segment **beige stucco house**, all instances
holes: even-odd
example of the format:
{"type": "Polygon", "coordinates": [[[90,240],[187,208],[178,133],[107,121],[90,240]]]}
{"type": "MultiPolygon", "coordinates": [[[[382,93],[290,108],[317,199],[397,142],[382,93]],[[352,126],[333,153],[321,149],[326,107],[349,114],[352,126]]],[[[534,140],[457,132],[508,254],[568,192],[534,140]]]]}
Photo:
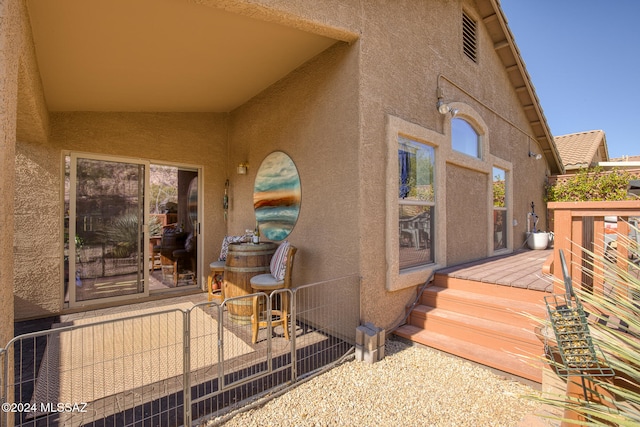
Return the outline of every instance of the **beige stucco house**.
{"type": "MultiPolygon", "coordinates": [[[[56,0],[7,0],[0,3],[0,134],[2,243],[0,249],[0,344],[11,338],[13,321],[90,308],[98,304],[120,304],[173,294],[154,294],[142,285],[135,294],[112,301],[69,299],[68,288],[73,286],[73,273],[65,275],[65,234],[69,232],[66,176],[83,160],[137,165],[139,172],[155,164],[172,166],[195,177],[198,189],[196,231],[198,240],[196,285],[184,287],[204,289],[209,263],[218,257],[223,236],[254,228],[253,181],[264,158],[274,151],[284,151],[295,163],[301,182],[301,210],[288,240],[299,248],[293,276],[297,285],[351,275],[361,276],[361,318],[386,328],[394,323],[433,269],[512,251],[523,244],[530,202],[542,207],[545,178],[564,169],[529,77],[497,0],[316,1],[234,0],[56,0]],[[506,184],[504,204],[494,204],[494,181],[506,184]],[[240,163],[248,165],[246,174],[236,173],[240,163]],[[228,210],[222,206],[225,190],[229,200],[228,210]]],[[[89,220],[109,220],[87,216],[75,220],[76,227],[89,220]]]]}

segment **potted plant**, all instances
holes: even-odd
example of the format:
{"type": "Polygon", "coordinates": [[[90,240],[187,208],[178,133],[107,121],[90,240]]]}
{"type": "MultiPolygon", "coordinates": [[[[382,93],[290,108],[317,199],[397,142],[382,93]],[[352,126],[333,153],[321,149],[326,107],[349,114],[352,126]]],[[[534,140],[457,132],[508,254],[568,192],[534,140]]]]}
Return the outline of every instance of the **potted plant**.
{"type": "Polygon", "coordinates": [[[531,212],[528,213],[527,218],[527,244],[531,250],[543,250],[547,248],[549,244],[552,240],[552,233],[541,231],[537,229],[537,224],[539,219],[537,214],[535,212],[535,207],[534,202],[531,202],[531,212]]]}

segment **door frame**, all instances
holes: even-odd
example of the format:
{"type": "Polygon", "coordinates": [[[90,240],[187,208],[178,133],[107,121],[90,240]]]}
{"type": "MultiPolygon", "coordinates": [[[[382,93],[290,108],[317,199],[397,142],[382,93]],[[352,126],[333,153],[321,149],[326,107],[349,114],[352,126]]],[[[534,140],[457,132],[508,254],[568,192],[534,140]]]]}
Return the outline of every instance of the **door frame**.
{"type": "MultiPolygon", "coordinates": [[[[170,166],[195,171],[197,175],[198,197],[197,201],[198,205],[197,211],[198,219],[195,232],[197,236],[196,243],[197,251],[196,264],[197,272],[196,276],[197,280],[195,286],[185,286],[185,290],[203,289],[205,274],[203,270],[204,226],[203,218],[204,210],[204,166],[197,164],[192,164],[162,160],[146,159],[130,156],[110,155],[71,150],[63,150],[61,162],[62,168],[61,202],[63,207],[65,203],[65,157],[69,157],[72,164],[75,157],[135,164],[145,165],[144,190],[145,205],[144,210],[144,239],[143,244],[144,260],[148,260],[150,255],[149,250],[149,220],[150,216],[148,203],[150,191],[150,165],[159,165],[170,166]]],[[[150,274],[148,268],[144,268],[144,292],[121,296],[81,301],[75,301],[75,281],[72,277],[71,269],[75,267],[75,260],[69,256],[69,277],[66,281],[63,273],[61,280],[62,306],[70,308],[87,307],[103,304],[109,304],[134,300],[164,293],[167,291],[150,290],[150,274]],[[65,286],[69,286],[69,300],[65,301],[65,286]],[[72,302],[71,292],[74,296],[72,302]]],[[[60,230],[61,242],[64,242],[64,211],[61,217],[61,226],[60,230]]],[[[75,233],[75,222],[69,221],[69,237],[75,233]]],[[[61,270],[64,271],[65,264],[64,257],[64,243],[61,253],[61,270]]],[[[69,213],[76,208],[75,202],[70,196],[69,203],[69,213]]],[[[69,195],[74,190],[70,184],[69,195]]],[[[70,164],[70,169],[78,165],[70,164]]]]}
{"type": "Polygon", "coordinates": [[[69,233],[68,280],[66,284],[69,294],[69,299],[68,303],[70,308],[82,307],[141,298],[149,296],[149,283],[150,277],[148,268],[149,250],[149,210],[146,205],[149,195],[149,161],[144,159],[105,155],[100,154],[69,151],[66,155],[70,156],[69,185],[69,233]],[[143,233],[142,250],[143,282],[143,291],[132,294],[101,298],[78,301],[76,297],[75,270],[76,270],[75,241],[72,237],[76,235],[76,213],[77,165],[78,158],[92,160],[122,163],[134,165],[144,166],[144,190],[142,195],[143,211],[143,233]]]}

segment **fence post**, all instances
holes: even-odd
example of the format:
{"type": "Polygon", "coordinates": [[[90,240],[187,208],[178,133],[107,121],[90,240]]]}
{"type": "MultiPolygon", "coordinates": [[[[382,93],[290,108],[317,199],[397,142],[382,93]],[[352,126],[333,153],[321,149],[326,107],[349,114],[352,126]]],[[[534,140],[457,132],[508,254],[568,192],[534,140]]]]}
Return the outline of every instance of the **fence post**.
{"type": "Polygon", "coordinates": [[[296,317],[297,297],[297,289],[290,289],[286,291],[291,293],[289,300],[291,319],[287,326],[290,328],[291,346],[291,378],[292,384],[297,382],[297,364],[296,341],[296,329],[297,321],[296,317]]]}
{"type": "MultiPolygon", "coordinates": [[[[6,379],[8,376],[8,363],[6,363],[6,349],[2,348],[0,351],[0,404],[8,403],[7,392],[7,383],[6,379]]],[[[2,410],[0,414],[0,426],[4,427],[8,426],[8,417],[9,411],[2,410]]]]}
{"type": "Polygon", "coordinates": [[[216,304],[217,310],[217,317],[218,325],[217,340],[218,362],[218,387],[223,389],[226,385],[224,379],[224,320],[223,313],[226,306],[226,301],[223,301],[220,306],[216,304]]]}
{"type": "Polygon", "coordinates": [[[190,375],[190,361],[191,357],[190,344],[190,319],[191,309],[183,311],[183,416],[184,426],[187,427],[191,426],[191,398],[190,375]]]}
{"type": "Polygon", "coordinates": [[[564,290],[562,285],[563,281],[562,270],[560,267],[560,261],[559,253],[562,249],[569,258],[568,265],[571,261],[571,211],[560,207],[555,207],[553,203],[549,203],[549,208],[554,210],[554,265],[553,272],[556,280],[554,282],[554,293],[563,294],[564,290]]]}

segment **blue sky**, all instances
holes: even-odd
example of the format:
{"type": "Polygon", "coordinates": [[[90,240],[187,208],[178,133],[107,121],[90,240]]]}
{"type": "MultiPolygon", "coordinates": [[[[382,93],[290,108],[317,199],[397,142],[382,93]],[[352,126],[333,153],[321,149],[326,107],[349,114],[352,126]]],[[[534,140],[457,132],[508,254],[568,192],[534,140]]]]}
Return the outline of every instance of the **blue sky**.
{"type": "Polygon", "coordinates": [[[636,24],[640,13],[640,0],[501,0],[500,3],[531,78],[552,134],[556,136],[584,131],[600,129],[605,132],[610,158],[626,155],[640,155],[640,32],[636,24]]]}

